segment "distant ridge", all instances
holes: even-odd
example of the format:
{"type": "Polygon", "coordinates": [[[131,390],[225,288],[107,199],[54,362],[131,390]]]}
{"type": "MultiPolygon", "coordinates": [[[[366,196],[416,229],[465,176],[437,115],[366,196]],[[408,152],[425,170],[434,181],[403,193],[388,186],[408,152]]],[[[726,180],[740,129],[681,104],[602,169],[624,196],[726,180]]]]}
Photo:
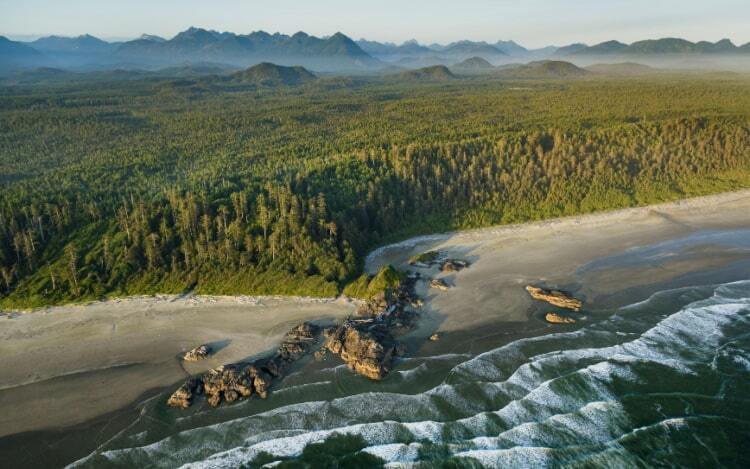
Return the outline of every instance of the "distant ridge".
{"type": "Polygon", "coordinates": [[[303,67],[299,66],[290,67],[282,66],[270,63],[262,63],[231,75],[232,81],[247,84],[253,84],[261,86],[295,86],[314,81],[317,77],[312,73],[303,67]]]}
{"type": "Polygon", "coordinates": [[[509,66],[505,67],[500,70],[500,75],[510,78],[570,78],[581,77],[591,74],[588,71],[568,62],[555,60],[547,60],[543,61],[537,61],[522,65],[509,66]]]}
{"type": "Polygon", "coordinates": [[[347,70],[377,68],[382,64],[366,53],[354,41],[339,32],[327,38],[320,38],[299,32],[291,36],[280,34],[271,34],[261,31],[245,35],[194,28],[190,28],[170,39],[162,42],[145,39],[140,39],[124,43],[115,51],[114,56],[119,60],[138,63],[183,63],[187,61],[207,61],[241,65],[249,65],[265,62],[272,62],[284,65],[300,65],[319,70],[347,70]]]}
{"type": "Polygon", "coordinates": [[[577,45],[559,49],[557,55],[583,56],[600,55],[628,55],[632,56],[665,55],[714,55],[733,54],[750,52],[748,45],[738,47],[727,38],[713,43],[707,41],[693,42],[678,38],[663,38],[659,39],[638,41],[629,45],[616,41],[608,41],[592,46],[581,47],[577,45]]]}
{"type": "Polygon", "coordinates": [[[104,41],[91,35],[86,34],[75,37],[51,36],[38,39],[30,43],[30,46],[37,50],[44,52],[88,53],[100,54],[112,52],[117,46],[117,43],[112,43],[104,41]]]}
{"type": "Polygon", "coordinates": [[[399,78],[412,81],[450,81],[457,78],[445,65],[437,65],[435,66],[427,67],[402,73],[398,75],[399,78]]]}
{"type": "Polygon", "coordinates": [[[0,36],[0,70],[8,70],[19,67],[31,67],[38,66],[42,61],[44,57],[40,52],[29,46],[19,42],[13,41],[3,36],[0,36]]]}
{"type": "Polygon", "coordinates": [[[493,70],[496,68],[489,62],[481,57],[471,57],[461,62],[451,66],[451,70],[462,72],[484,72],[493,70]]]}
{"type": "Polygon", "coordinates": [[[491,59],[505,58],[508,54],[492,45],[483,42],[459,41],[448,45],[438,51],[441,56],[460,60],[472,57],[478,56],[491,59]]]}

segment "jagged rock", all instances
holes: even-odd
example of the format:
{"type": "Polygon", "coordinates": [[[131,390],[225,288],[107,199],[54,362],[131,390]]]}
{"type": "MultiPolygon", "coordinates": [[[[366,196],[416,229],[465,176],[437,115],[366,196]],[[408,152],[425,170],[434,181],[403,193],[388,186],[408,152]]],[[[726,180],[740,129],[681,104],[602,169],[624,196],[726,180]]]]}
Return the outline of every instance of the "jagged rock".
{"type": "Polygon", "coordinates": [[[440,336],[439,334],[435,333],[429,337],[429,340],[434,342],[439,341],[441,337],[440,336]]]}
{"type": "Polygon", "coordinates": [[[207,399],[208,404],[213,407],[217,407],[221,402],[221,396],[218,394],[212,394],[214,395],[209,395],[207,399]]]}
{"type": "Polygon", "coordinates": [[[200,393],[199,391],[202,383],[196,379],[190,379],[182,384],[170,397],[167,402],[168,405],[173,407],[186,408],[191,405],[193,396],[200,393]]]}
{"type": "Polygon", "coordinates": [[[185,353],[182,360],[194,362],[207,358],[210,355],[212,351],[210,346],[206,344],[197,347],[185,353]]]}
{"type": "Polygon", "coordinates": [[[374,317],[386,312],[393,301],[394,294],[390,291],[387,295],[384,291],[376,295],[366,303],[358,307],[355,314],[362,317],[374,317]]]}
{"type": "Polygon", "coordinates": [[[551,312],[546,314],[545,319],[548,322],[554,324],[573,324],[577,321],[573,318],[555,313],[551,312]]]}
{"type": "Polygon", "coordinates": [[[430,287],[436,289],[443,291],[448,291],[450,287],[448,285],[444,280],[440,279],[433,279],[430,283],[430,287]]]}
{"type": "Polygon", "coordinates": [[[253,379],[254,390],[258,396],[264,399],[267,397],[269,389],[272,383],[272,377],[267,373],[253,365],[251,365],[247,370],[248,375],[253,379]]]}
{"type": "Polygon", "coordinates": [[[564,292],[556,290],[549,290],[529,285],[526,288],[527,292],[536,300],[544,301],[558,307],[579,311],[582,306],[582,302],[564,292]]]}
{"type": "Polygon", "coordinates": [[[234,390],[229,390],[224,393],[224,398],[227,403],[231,403],[235,401],[239,398],[239,394],[234,390]]]}
{"type": "Polygon", "coordinates": [[[457,272],[464,269],[469,266],[468,262],[462,260],[452,259],[448,259],[442,264],[441,269],[444,272],[457,272]]]}
{"type": "Polygon", "coordinates": [[[350,321],[340,328],[337,334],[328,339],[326,346],[330,351],[339,355],[349,368],[357,373],[374,380],[381,380],[390,370],[396,349],[395,345],[389,335],[382,336],[373,332],[360,330],[350,321]]]}
{"type": "Polygon", "coordinates": [[[219,406],[222,400],[230,403],[240,399],[249,397],[254,393],[262,398],[266,398],[273,379],[283,376],[291,364],[305,355],[316,342],[320,328],[310,323],[302,323],[288,332],[274,355],[266,360],[250,364],[242,363],[224,365],[208,371],[198,378],[192,378],[182,385],[168,400],[168,405],[175,407],[185,408],[190,406],[193,396],[202,392],[206,394],[210,406],[219,406]]]}

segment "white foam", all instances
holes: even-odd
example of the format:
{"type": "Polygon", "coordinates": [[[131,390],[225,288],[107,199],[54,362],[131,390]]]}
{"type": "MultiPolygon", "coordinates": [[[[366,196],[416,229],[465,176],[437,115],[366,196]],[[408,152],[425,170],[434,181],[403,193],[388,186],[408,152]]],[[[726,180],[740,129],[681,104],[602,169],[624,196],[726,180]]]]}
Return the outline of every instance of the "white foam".
{"type": "MultiPolygon", "coordinates": [[[[324,440],[334,432],[361,434],[369,444],[367,451],[395,464],[414,461],[418,445],[393,443],[396,436],[406,429],[414,438],[440,442],[449,426],[460,427],[470,434],[479,435],[499,422],[506,428],[496,436],[478,436],[467,440],[472,449],[452,445],[457,455],[473,457],[488,465],[539,465],[548,463],[550,450],[543,446],[562,434],[587,444],[603,444],[619,435],[633,431],[611,388],[614,378],[631,382],[639,378],[631,371],[637,364],[654,362],[681,373],[692,373],[693,362],[711,362],[724,338],[723,329],[738,321],[747,321],[748,303],[746,298],[728,300],[716,296],[694,303],[659,321],[633,340],[609,346],[573,348],[527,356],[526,347],[559,340],[572,346],[606,333],[585,328],[577,331],[523,339],[479,355],[454,367],[449,378],[453,384],[444,383],[420,394],[367,393],[322,401],[308,402],[285,406],[260,414],[187,431],[144,447],[102,453],[114,460],[130,451],[138,451],[152,461],[169,464],[163,457],[187,460],[195,459],[201,452],[179,446],[186,441],[202,441],[213,455],[184,467],[226,467],[249,461],[262,450],[280,456],[298,455],[307,443],[324,440]],[[442,409],[447,403],[465,417],[443,423],[442,409]],[[482,391],[486,399],[477,400],[465,395],[460,388],[464,383],[482,391]],[[507,402],[499,409],[482,409],[482,402],[507,402]],[[395,418],[404,424],[382,419],[395,418]],[[235,441],[235,447],[225,449],[235,441]]],[[[404,377],[427,368],[424,362],[412,369],[399,371],[404,377]]],[[[750,363],[747,357],[737,355],[732,358],[747,367],[750,363]]],[[[613,337],[622,338],[613,332],[608,333],[613,337]]]]}

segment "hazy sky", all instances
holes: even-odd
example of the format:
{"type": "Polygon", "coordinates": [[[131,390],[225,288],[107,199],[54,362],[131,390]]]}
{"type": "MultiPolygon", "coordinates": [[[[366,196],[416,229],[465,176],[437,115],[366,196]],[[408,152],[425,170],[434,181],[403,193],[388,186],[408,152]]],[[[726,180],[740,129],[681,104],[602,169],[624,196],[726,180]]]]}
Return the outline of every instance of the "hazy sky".
{"type": "Polygon", "coordinates": [[[105,38],[130,38],[146,33],[170,37],[190,26],[243,33],[261,29],[271,32],[293,33],[300,30],[317,35],[329,35],[338,31],[353,37],[401,42],[413,38],[425,43],[467,39],[493,41],[500,39],[513,39],[527,46],[562,45],[574,42],[594,43],[612,39],[628,42],[645,38],[682,37],[692,40],[729,38],[740,45],[750,41],[750,0],[410,0],[387,0],[358,2],[351,0],[0,0],[0,34],[15,38],[52,34],[73,35],[88,33],[105,38]]]}

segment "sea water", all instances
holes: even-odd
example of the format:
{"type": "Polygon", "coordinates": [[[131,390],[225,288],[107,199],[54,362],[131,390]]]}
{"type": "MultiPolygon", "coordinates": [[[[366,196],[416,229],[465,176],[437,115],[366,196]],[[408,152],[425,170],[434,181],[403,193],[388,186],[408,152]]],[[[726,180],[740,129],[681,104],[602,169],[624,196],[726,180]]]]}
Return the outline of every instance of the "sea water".
{"type": "Polygon", "coordinates": [[[201,403],[186,412],[166,408],[162,394],[143,405],[140,419],[72,467],[238,467],[263,451],[280,456],[297,456],[308,443],[320,441],[336,432],[362,435],[369,446],[365,449],[395,467],[408,466],[419,459],[419,448],[428,442],[439,443],[452,455],[474,459],[488,467],[529,467],[552,466],[579,467],[750,467],[750,286],[750,280],[716,285],[698,286],[658,292],[646,300],[614,310],[591,312],[581,328],[565,327],[545,334],[513,340],[494,347],[485,341],[484,349],[403,359],[383,382],[373,383],[355,375],[337,362],[309,363],[304,370],[292,375],[267,400],[251,399],[239,404],[211,410],[201,403]]]}

